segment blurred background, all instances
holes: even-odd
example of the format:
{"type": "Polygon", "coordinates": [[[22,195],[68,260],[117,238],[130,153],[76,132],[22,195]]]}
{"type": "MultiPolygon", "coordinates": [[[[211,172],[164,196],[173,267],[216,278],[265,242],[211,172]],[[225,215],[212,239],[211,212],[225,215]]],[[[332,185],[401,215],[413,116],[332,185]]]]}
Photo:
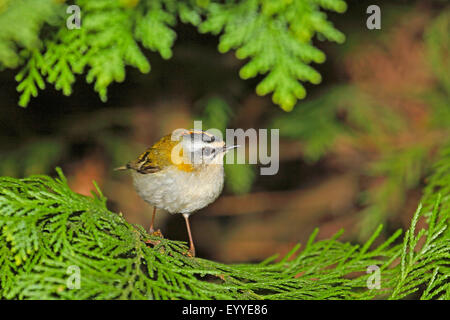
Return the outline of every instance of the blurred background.
{"type": "MultiPolygon", "coordinates": [[[[367,30],[366,25],[368,1],[349,1],[346,14],[329,14],[336,27],[346,34],[347,40],[343,45],[316,40],[315,44],[327,54],[327,62],[314,66],[323,76],[321,85],[305,85],[309,96],[298,103],[292,112],[287,113],[272,103],[270,96],[258,97],[254,89],[260,79],[240,80],[239,69],[246,62],[236,59],[233,53],[221,54],[217,51],[218,38],[199,34],[195,28],[184,24],[178,25],[173,58],[164,61],[158,54],[147,53],[153,69],[147,76],[130,67],[125,82],[110,85],[107,102],[103,103],[81,76],[77,81],[72,95],[67,97],[50,87],[40,93],[27,108],[19,107],[14,77],[17,71],[5,70],[0,73],[0,175],[20,177],[36,174],[55,174],[55,166],[61,166],[73,190],[88,196],[94,188],[92,181],[96,181],[107,198],[110,210],[122,213],[129,222],[149,227],[152,209],[135,192],[129,175],[112,169],[133,159],[162,136],[177,128],[192,128],[194,120],[203,120],[204,128],[280,128],[280,170],[276,176],[260,176],[258,165],[226,165],[226,184],[223,194],[216,202],[192,216],[191,224],[199,256],[226,262],[259,261],[275,253],[285,254],[298,242],[304,243],[315,228],[320,228],[318,239],[328,238],[342,228],[346,229],[344,241],[363,242],[381,222],[386,236],[399,227],[407,227],[417,205],[437,150],[450,139],[449,12],[446,1],[382,1],[382,30],[367,30]]],[[[156,223],[166,238],[188,241],[183,217],[158,211],[156,223]]]]}

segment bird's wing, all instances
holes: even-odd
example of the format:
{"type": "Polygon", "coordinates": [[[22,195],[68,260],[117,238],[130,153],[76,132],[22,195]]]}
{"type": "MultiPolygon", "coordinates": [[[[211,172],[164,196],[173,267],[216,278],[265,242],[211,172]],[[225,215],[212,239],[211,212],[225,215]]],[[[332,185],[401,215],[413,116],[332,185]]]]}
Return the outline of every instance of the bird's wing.
{"type": "Polygon", "coordinates": [[[169,166],[174,165],[171,159],[172,155],[172,151],[173,147],[179,143],[177,140],[173,141],[170,134],[162,138],[150,148],[140,155],[137,159],[130,162],[125,166],[116,169],[119,170],[131,169],[143,174],[154,173],[160,171],[169,166]]]}
{"type": "Polygon", "coordinates": [[[143,174],[153,173],[157,172],[161,170],[161,163],[158,163],[155,156],[157,152],[158,151],[152,148],[149,148],[135,160],[128,163],[126,166],[127,169],[131,169],[143,174]]]}

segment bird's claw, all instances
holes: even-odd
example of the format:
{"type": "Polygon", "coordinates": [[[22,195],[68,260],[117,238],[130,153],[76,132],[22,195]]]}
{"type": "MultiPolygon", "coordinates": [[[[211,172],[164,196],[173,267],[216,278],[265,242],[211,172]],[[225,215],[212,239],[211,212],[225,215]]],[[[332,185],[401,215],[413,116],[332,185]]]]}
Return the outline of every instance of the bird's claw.
{"type": "MultiPolygon", "coordinates": [[[[161,238],[165,238],[159,228],[158,230],[150,232],[151,236],[161,238]]],[[[160,243],[160,241],[159,240],[155,240],[149,239],[145,241],[145,243],[150,244],[154,246],[160,243]]]]}
{"type": "Polygon", "coordinates": [[[185,255],[189,257],[195,257],[195,251],[191,249],[188,249],[190,250],[184,252],[184,256],[185,255]]]}
{"type": "Polygon", "coordinates": [[[161,231],[160,230],[159,228],[158,230],[154,231],[151,232],[151,235],[156,237],[163,238],[164,238],[164,237],[161,231]]]}

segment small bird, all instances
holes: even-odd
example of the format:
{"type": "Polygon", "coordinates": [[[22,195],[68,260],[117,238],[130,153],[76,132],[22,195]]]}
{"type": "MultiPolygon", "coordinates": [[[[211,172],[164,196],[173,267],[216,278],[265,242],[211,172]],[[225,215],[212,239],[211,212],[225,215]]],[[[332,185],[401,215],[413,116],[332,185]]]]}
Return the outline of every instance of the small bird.
{"type": "Polygon", "coordinates": [[[131,170],[134,186],[138,194],[148,203],[154,207],[150,229],[150,234],[154,231],[153,226],[156,209],[162,209],[172,213],[181,213],[185,219],[190,245],[190,254],[195,257],[195,248],[190,228],[189,217],[192,213],[212,203],[220,194],[223,188],[224,179],[223,156],[230,150],[239,146],[227,146],[223,140],[205,131],[179,129],[170,134],[166,135],[143,153],[135,160],[115,170],[131,170]]]}

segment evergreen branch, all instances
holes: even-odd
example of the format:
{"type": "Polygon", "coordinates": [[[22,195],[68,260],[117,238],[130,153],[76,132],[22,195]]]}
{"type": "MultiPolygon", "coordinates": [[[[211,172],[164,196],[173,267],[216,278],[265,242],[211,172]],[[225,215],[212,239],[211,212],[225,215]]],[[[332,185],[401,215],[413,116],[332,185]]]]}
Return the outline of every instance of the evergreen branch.
{"type": "Polygon", "coordinates": [[[26,106],[31,96],[37,96],[36,82],[41,90],[45,87],[37,77],[47,75],[47,81],[67,95],[71,95],[75,74],[87,72],[86,81],[92,83],[104,102],[107,98],[107,87],[113,82],[122,82],[125,78],[125,66],[134,66],[144,73],[150,72],[150,63],[139,46],[158,52],[165,59],[171,58],[176,34],[173,28],[178,20],[197,26],[200,32],[221,33],[219,51],[224,52],[237,48],[236,54],[239,59],[250,59],[239,74],[244,80],[263,73],[265,77],[256,88],[258,94],[263,95],[273,92],[273,101],[285,110],[291,110],[298,99],[305,98],[306,92],[300,81],[306,81],[317,84],[322,80],[320,74],[309,65],[313,62],[320,63],[325,60],[325,54],[313,46],[312,40],[315,35],[340,43],[344,41],[344,35],[332,26],[321,9],[344,12],[347,6],[343,0],[296,0],[288,2],[280,0],[253,0],[222,2],[144,0],[140,1],[106,0],[76,0],[75,4],[82,9],[81,29],[70,30],[66,27],[63,11],[67,5],[49,0],[41,1],[38,6],[35,0],[18,0],[7,4],[0,13],[0,66],[16,67],[26,63],[20,74],[29,73],[30,77],[19,76],[20,106],[26,106]],[[45,66],[32,61],[37,58],[37,53],[45,58],[45,66]],[[25,58],[21,58],[18,47],[25,49],[25,58]],[[40,30],[47,25],[49,31],[41,36],[40,30]]]}
{"type": "Polygon", "coordinates": [[[34,50],[29,53],[30,57],[25,66],[16,76],[15,79],[20,83],[17,87],[17,91],[22,93],[19,101],[19,105],[23,107],[27,106],[32,96],[37,97],[38,93],[38,89],[45,90],[45,83],[39,71],[38,70],[44,67],[44,61],[40,51],[34,50]]]}
{"type": "Polygon", "coordinates": [[[450,198],[450,145],[448,144],[442,147],[439,153],[438,160],[433,166],[433,175],[427,179],[427,183],[424,189],[424,206],[428,213],[429,214],[432,210],[438,196],[441,195],[443,199],[441,206],[443,206],[443,210],[450,210],[449,204],[450,198]]]}
{"type": "Polygon", "coordinates": [[[320,34],[329,40],[341,43],[345,39],[344,35],[334,28],[320,9],[322,7],[339,12],[346,11],[346,2],[338,0],[319,1],[299,0],[287,2],[283,1],[269,1],[248,0],[236,2],[228,2],[224,4],[211,3],[207,10],[207,19],[200,25],[199,32],[209,32],[215,34],[223,33],[220,38],[219,51],[224,53],[237,48],[236,55],[239,59],[251,59],[240,71],[241,78],[246,79],[254,77],[258,74],[267,74],[263,80],[257,86],[256,90],[259,95],[265,95],[273,91],[273,102],[279,105],[286,111],[291,111],[297,100],[306,97],[306,91],[299,81],[308,81],[314,84],[321,83],[321,75],[308,65],[312,62],[319,63],[325,62],[325,55],[311,44],[312,39],[315,34],[320,34]]]}
{"type": "Polygon", "coordinates": [[[22,64],[24,60],[19,51],[24,48],[30,50],[35,50],[41,47],[42,43],[39,37],[39,32],[42,26],[46,23],[53,23],[59,12],[59,6],[54,0],[44,0],[40,1],[30,0],[7,0],[0,3],[0,70],[4,67],[14,68],[22,64]]]}
{"type": "Polygon", "coordinates": [[[425,299],[448,297],[448,286],[444,280],[448,277],[449,239],[447,232],[449,211],[442,211],[444,198],[438,198],[429,221],[429,228],[415,235],[417,222],[422,211],[419,207],[401,245],[394,244],[401,232],[396,233],[381,245],[371,249],[381,231],[381,226],[363,247],[338,241],[339,233],[329,240],[315,241],[316,230],[300,253],[298,245],[284,258],[277,262],[272,258],[258,264],[227,265],[199,258],[188,257],[185,243],[148,235],[142,227],[129,225],[122,217],[107,210],[105,197],[99,191],[90,198],[71,192],[64,177],[58,169],[59,179],[40,176],[18,179],[4,177],[0,179],[0,297],[24,299],[372,299],[378,297],[403,298],[427,285],[421,297],[425,299]],[[367,267],[380,265],[382,290],[367,289],[367,267]],[[80,289],[70,289],[70,268],[80,268],[80,289]],[[421,246],[418,239],[426,237],[425,243],[421,246]],[[400,256],[401,264],[393,263],[400,256]]]}

